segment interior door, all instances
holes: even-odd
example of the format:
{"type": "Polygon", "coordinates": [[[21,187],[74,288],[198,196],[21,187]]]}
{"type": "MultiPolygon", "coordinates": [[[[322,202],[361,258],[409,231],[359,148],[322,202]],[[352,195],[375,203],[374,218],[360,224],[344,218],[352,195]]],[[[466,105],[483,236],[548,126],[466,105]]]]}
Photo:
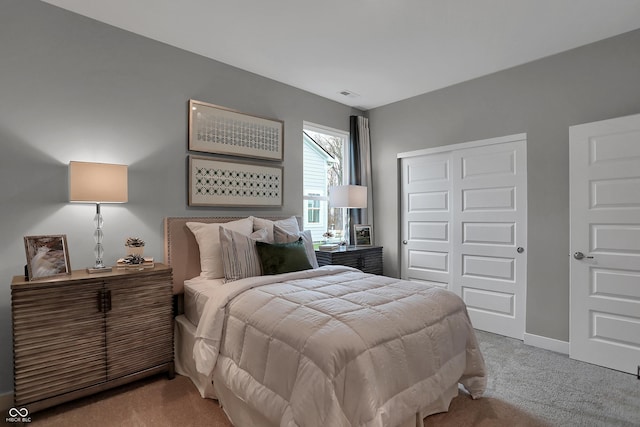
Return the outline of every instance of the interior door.
{"type": "Polygon", "coordinates": [[[523,340],[526,315],[527,228],[526,135],[522,134],[455,145],[412,153],[401,154],[401,277],[410,280],[419,280],[450,289],[465,300],[474,327],[523,340]]]}
{"type": "Polygon", "coordinates": [[[635,374],[640,370],[640,115],[626,117],[570,127],[570,206],[571,212],[570,357],[576,359],[635,374]]]}

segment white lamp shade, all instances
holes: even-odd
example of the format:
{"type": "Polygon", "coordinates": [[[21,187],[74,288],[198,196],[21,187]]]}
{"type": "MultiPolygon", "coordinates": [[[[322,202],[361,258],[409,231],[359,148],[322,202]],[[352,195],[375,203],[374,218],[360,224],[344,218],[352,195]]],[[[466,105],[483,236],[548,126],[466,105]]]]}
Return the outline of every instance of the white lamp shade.
{"type": "Polygon", "coordinates": [[[329,196],[330,202],[330,206],[337,208],[367,208],[367,187],[358,185],[343,185],[341,186],[337,186],[331,187],[329,196]]]}
{"type": "Polygon", "coordinates": [[[128,182],[127,175],[128,167],[125,165],[98,163],[70,161],[69,166],[69,198],[70,202],[90,203],[126,203],[128,200],[128,182]]]}

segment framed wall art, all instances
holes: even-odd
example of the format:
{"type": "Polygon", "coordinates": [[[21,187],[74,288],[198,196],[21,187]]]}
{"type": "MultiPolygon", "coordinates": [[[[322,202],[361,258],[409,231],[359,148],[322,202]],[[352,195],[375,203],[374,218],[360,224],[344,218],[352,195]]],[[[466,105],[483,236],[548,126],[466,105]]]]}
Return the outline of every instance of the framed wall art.
{"type": "Polygon", "coordinates": [[[358,225],[358,224],[354,226],[355,246],[371,246],[373,239],[372,225],[358,225]]]}
{"type": "Polygon", "coordinates": [[[283,161],[284,122],[243,113],[223,107],[194,100],[189,100],[189,150],[208,153],[229,155],[279,161],[283,161]]]}
{"type": "Polygon", "coordinates": [[[269,206],[274,207],[282,206],[283,200],[283,166],[262,165],[236,161],[224,160],[195,156],[189,156],[189,206],[265,207],[269,206]]]}
{"type": "Polygon", "coordinates": [[[29,280],[35,280],[54,276],[71,274],[66,235],[44,235],[40,236],[25,236],[24,239],[27,262],[27,268],[29,280]]]}

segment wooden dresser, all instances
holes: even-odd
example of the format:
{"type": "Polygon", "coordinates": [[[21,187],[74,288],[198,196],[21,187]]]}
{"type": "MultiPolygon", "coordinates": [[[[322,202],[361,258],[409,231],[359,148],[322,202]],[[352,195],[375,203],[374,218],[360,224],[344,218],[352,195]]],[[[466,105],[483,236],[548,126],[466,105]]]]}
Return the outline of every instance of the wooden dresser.
{"type": "Polygon", "coordinates": [[[72,274],[28,282],[21,276],[14,277],[11,285],[12,303],[14,369],[14,403],[16,407],[27,407],[30,413],[54,405],[121,385],[156,373],[167,372],[170,378],[174,377],[173,351],[172,269],[162,264],[157,264],[152,268],[141,270],[121,270],[116,268],[111,272],[89,274],[84,270],[75,270],[72,274]]]}
{"type": "Polygon", "coordinates": [[[383,275],[383,255],[381,246],[350,246],[345,249],[332,251],[316,251],[316,256],[319,266],[330,265],[343,265],[357,268],[367,273],[383,275]]]}

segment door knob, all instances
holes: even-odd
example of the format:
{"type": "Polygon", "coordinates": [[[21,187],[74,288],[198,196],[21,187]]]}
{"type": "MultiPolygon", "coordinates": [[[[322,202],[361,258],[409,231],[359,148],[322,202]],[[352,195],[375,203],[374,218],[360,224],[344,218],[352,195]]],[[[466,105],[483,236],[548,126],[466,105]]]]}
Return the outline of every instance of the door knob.
{"type": "Polygon", "coordinates": [[[408,241],[407,240],[403,240],[402,242],[404,245],[408,244],[408,241]]]}
{"type": "Polygon", "coordinates": [[[522,247],[518,247],[517,250],[518,253],[522,253],[524,252],[524,248],[522,247]]]}
{"type": "Polygon", "coordinates": [[[583,252],[578,251],[573,254],[573,256],[576,260],[589,259],[593,259],[593,256],[585,256],[583,252]]]}

